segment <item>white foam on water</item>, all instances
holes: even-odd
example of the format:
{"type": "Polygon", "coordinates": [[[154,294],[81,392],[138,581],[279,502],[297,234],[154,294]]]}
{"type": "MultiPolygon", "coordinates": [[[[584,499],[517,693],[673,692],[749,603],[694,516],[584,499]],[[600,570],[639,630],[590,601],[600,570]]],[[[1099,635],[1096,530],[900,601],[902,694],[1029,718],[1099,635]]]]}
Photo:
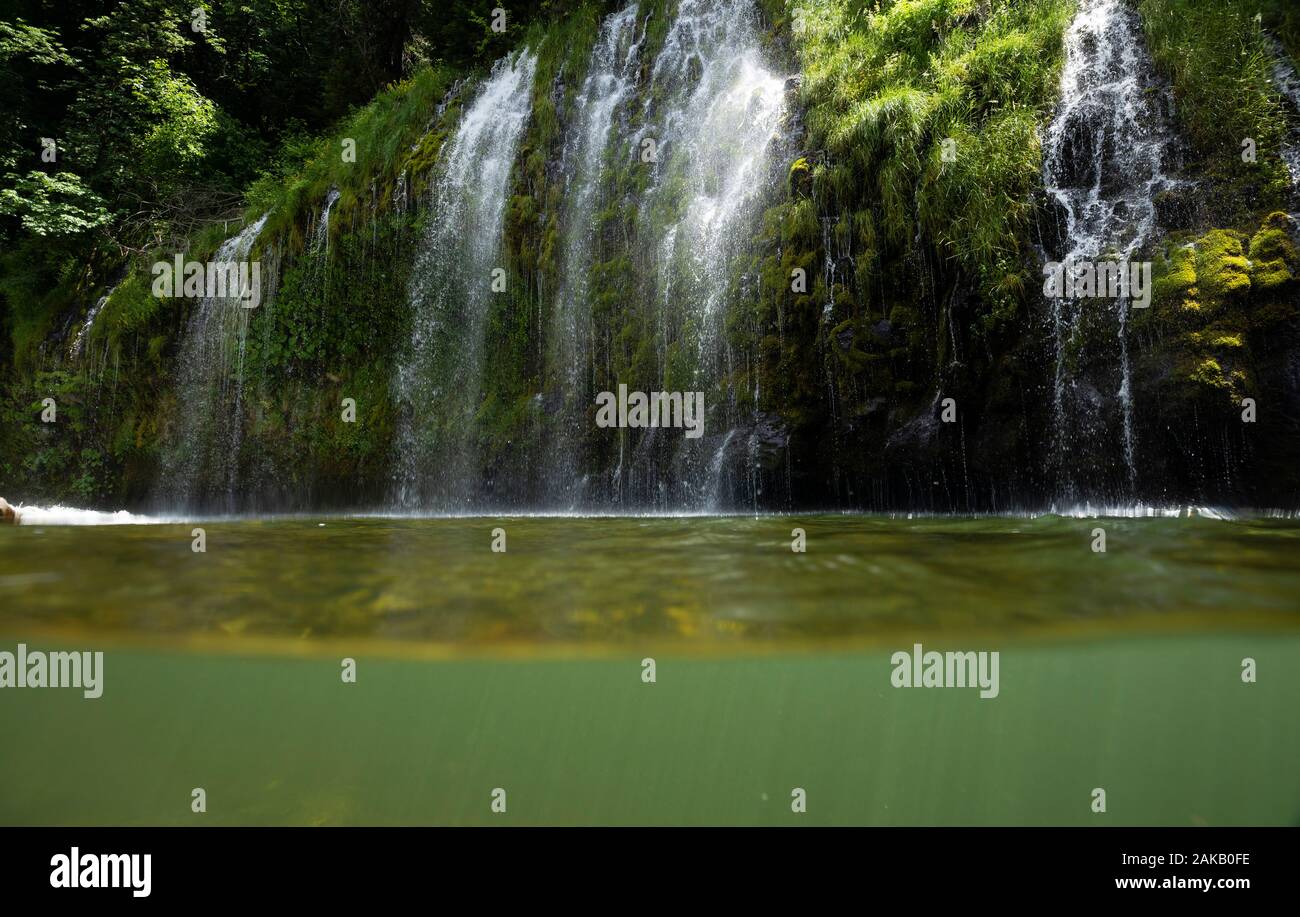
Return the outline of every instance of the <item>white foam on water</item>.
{"type": "Polygon", "coordinates": [[[1094,505],[1086,503],[1061,509],[1054,508],[1047,513],[1031,514],[1031,517],[1050,515],[1079,519],[1092,518],[1184,518],[1201,517],[1218,521],[1228,521],[1238,518],[1237,514],[1228,509],[1193,505],[1158,506],[1145,504],[1123,505],[1094,505]]]}
{"type": "Polygon", "coordinates": [[[139,515],[122,510],[109,512],[81,509],[59,505],[45,507],[29,505],[16,506],[20,524],[26,526],[46,525],[51,526],[87,526],[160,524],[175,520],[159,517],[139,515]]]}
{"type": "Polygon", "coordinates": [[[1202,518],[1217,521],[1233,521],[1259,518],[1276,519],[1300,519],[1295,510],[1273,509],[1236,510],[1196,505],[1092,505],[1087,503],[1063,508],[1054,507],[1045,511],[1012,511],[959,514],[918,511],[873,513],[853,510],[815,511],[809,513],[693,510],[628,512],[615,509],[586,511],[559,510],[555,511],[521,510],[503,506],[491,511],[482,509],[447,513],[405,512],[382,508],[329,514],[299,513],[190,517],[141,515],[123,510],[108,512],[61,506],[16,506],[23,526],[82,526],[187,524],[193,522],[214,523],[316,521],[319,528],[326,524],[318,520],[383,520],[396,521],[536,519],[612,519],[679,520],[805,518],[809,516],[825,516],[903,519],[992,519],[1007,518],[1031,520],[1050,517],[1080,519],[1202,518]]]}

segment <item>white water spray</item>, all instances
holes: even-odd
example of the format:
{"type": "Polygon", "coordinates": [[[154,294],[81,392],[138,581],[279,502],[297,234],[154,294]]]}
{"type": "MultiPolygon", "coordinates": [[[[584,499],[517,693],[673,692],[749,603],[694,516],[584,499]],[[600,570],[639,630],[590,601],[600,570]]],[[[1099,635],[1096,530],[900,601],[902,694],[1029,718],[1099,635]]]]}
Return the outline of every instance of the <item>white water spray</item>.
{"type": "MultiPolygon", "coordinates": [[[[1162,106],[1164,90],[1156,83],[1152,63],[1143,43],[1140,17],[1124,0],[1084,0],[1065,37],[1066,57],[1061,77],[1061,103],[1044,139],[1044,181],[1047,192],[1059,202],[1066,216],[1066,251],[1059,260],[1067,264],[1106,258],[1125,261],[1149,239],[1156,225],[1155,194],[1172,184],[1164,173],[1170,129],[1162,106]]],[[[1078,498],[1069,468],[1070,455],[1076,443],[1107,435],[1106,423],[1089,417],[1088,393],[1075,390],[1078,383],[1067,367],[1070,351],[1080,345],[1084,309],[1103,307],[1054,297],[1051,306],[1056,345],[1054,389],[1055,451],[1064,478],[1062,498],[1071,502],[1078,498]]],[[[1114,305],[1116,339],[1119,355],[1120,450],[1130,490],[1136,481],[1136,454],[1127,331],[1130,303],[1123,299],[1114,305]]]]}
{"type": "Polygon", "coordinates": [[[485,325],[492,295],[493,272],[502,267],[501,248],[509,180],[519,141],[531,112],[535,57],[526,50],[500,60],[463,116],[453,138],[448,142],[429,201],[430,221],[411,276],[410,300],[415,322],[411,344],[397,371],[394,388],[402,413],[399,423],[395,501],[402,508],[456,509],[472,505],[479,470],[475,445],[475,416],[480,402],[485,325]]]}
{"type": "MultiPolygon", "coordinates": [[[[205,296],[198,302],[189,320],[178,360],[177,400],[178,422],[170,441],[155,495],[162,505],[185,510],[220,497],[226,510],[234,510],[238,471],[238,453],[242,437],[243,356],[251,312],[238,297],[205,296]]],[[[237,263],[246,261],[269,215],[264,215],[221,244],[213,258],[214,263],[237,263]]]]}

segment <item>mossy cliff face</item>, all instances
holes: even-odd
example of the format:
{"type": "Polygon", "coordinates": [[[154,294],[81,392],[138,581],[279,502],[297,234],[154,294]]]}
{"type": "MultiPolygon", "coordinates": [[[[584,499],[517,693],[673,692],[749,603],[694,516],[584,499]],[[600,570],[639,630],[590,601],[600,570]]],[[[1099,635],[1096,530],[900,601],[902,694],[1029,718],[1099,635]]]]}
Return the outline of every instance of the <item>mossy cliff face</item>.
{"type": "MultiPolygon", "coordinates": [[[[537,57],[530,107],[507,184],[500,261],[506,280],[484,314],[484,365],[470,434],[479,472],[472,500],[485,507],[881,508],[952,511],[1047,507],[1054,501],[1051,314],[1040,292],[1049,210],[1044,199],[1041,135],[1057,107],[1063,33],[1077,7],[1069,0],[790,0],[745,4],[764,74],[752,90],[780,100],[780,116],[717,252],[670,247],[672,232],[690,232],[699,200],[722,201],[720,164],[744,159],[724,132],[689,146],[673,118],[705,71],[685,56],[680,74],[656,66],[682,13],[699,14],[706,0],[641,0],[634,12],[635,53],[628,96],[612,109],[607,146],[594,152],[579,143],[584,83],[608,18],[628,4],[582,2],[511,37],[537,57]],[[622,385],[641,391],[705,389],[708,414],[703,440],[596,428],[594,396],[622,385]],[[568,371],[560,332],[577,302],[576,371],[568,371]],[[645,138],[665,140],[657,159],[641,155],[645,138]],[[589,213],[573,205],[579,182],[589,189],[589,213]]],[[[393,372],[412,337],[412,275],[446,144],[487,76],[427,68],[381,95],[318,144],[306,163],[250,187],[246,222],[268,215],[255,247],[267,289],[212,385],[215,399],[239,381],[235,481],[201,481],[196,507],[250,510],[372,507],[390,500],[403,406],[393,372]]],[[[1277,110],[1257,60],[1243,66],[1232,132],[1257,131],[1261,158],[1248,164],[1211,115],[1220,100],[1188,60],[1233,42],[1256,49],[1258,27],[1234,5],[1216,30],[1150,25],[1173,0],[1141,3],[1156,65],[1178,99],[1179,179],[1161,205],[1153,244],[1137,254],[1155,267],[1151,308],[1132,311],[1128,331],[1138,463],[1137,500],[1297,505],[1300,259],[1271,117],[1277,110]],[[1243,399],[1254,399],[1255,422],[1243,423],[1243,399]]],[[[148,266],[175,253],[163,249],[126,263],[107,258],[50,295],[50,327],[8,320],[18,350],[4,369],[0,495],[118,507],[166,504],[156,487],[185,411],[177,362],[197,301],[153,297],[148,266]],[[44,397],[56,399],[58,422],[40,422],[44,397]]],[[[1103,402],[1116,398],[1114,312],[1101,303],[1087,313],[1077,351],[1064,355],[1071,382],[1103,402]]],[[[206,261],[240,226],[216,225],[188,242],[185,258],[206,261]]],[[[1118,462],[1117,443],[1095,443],[1088,463],[1118,462]]]]}
{"type": "MultiPolygon", "coordinates": [[[[224,370],[212,380],[212,398],[228,408],[232,380],[242,380],[239,441],[231,444],[239,488],[232,505],[224,481],[197,481],[195,505],[211,509],[340,507],[380,499],[387,486],[393,424],[389,379],[392,356],[409,331],[405,286],[422,218],[416,203],[450,123],[454,123],[464,85],[452,93],[453,74],[429,69],[379,97],[320,146],[300,173],[265,180],[250,190],[246,222],[265,212],[268,220],[250,256],[263,270],[262,305],[250,313],[242,341],[228,341],[224,370]],[[344,422],[343,398],[356,401],[356,423],[344,422]],[[321,212],[332,188],[338,193],[326,224],[321,212]]],[[[84,302],[107,296],[90,321],[85,309],[72,313],[62,331],[45,341],[35,362],[43,369],[9,375],[0,481],[27,501],[61,501],[109,506],[168,506],[157,488],[164,467],[175,455],[176,432],[186,407],[178,389],[179,353],[198,301],[153,296],[151,264],[174,259],[176,253],[158,249],[122,266],[124,278],[76,294],[84,302]],[[39,407],[45,396],[57,401],[57,423],[41,423],[39,407]]],[[[186,261],[207,262],[223,239],[241,228],[239,222],[212,227],[180,253],[186,261]]]]}
{"type": "Polygon", "coordinates": [[[1300,259],[1295,242],[1296,223],[1286,213],[1272,213],[1254,232],[1214,229],[1200,235],[1180,233],[1164,241],[1155,255],[1155,284],[1151,310],[1135,320],[1135,330],[1145,350],[1138,371],[1139,389],[1150,407],[1144,427],[1155,466],[1147,470],[1151,477],[1195,481],[1206,490],[1263,505],[1291,505],[1295,491],[1294,461],[1300,447],[1300,424],[1293,411],[1300,385],[1295,376],[1300,259]],[[1243,467],[1254,470],[1249,480],[1237,480],[1243,467]]]}
{"type": "Polygon", "coordinates": [[[792,125],[801,147],[789,161],[785,196],[768,209],[758,238],[743,319],[732,323],[755,357],[750,374],[736,389],[757,391],[763,412],[776,417],[789,438],[790,454],[770,474],[770,490],[785,488],[793,502],[959,509],[1039,503],[1045,489],[1033,453],[1043,438],[1041,404],[1032,403],[1043,372],[1033,312],[1038,270],[1033,238],[1034,190],[1041,185],[1041,154],[1037,130],[1052,114],[1061,59],[1061,34],[1072,10],[1071,3],[981,4],[943,1],[867,6],[816,2],[790,4],[791,41],[803,73],[792,125]],[[943,422],[945,399],[952,399],[951,423],[943,422]]]}

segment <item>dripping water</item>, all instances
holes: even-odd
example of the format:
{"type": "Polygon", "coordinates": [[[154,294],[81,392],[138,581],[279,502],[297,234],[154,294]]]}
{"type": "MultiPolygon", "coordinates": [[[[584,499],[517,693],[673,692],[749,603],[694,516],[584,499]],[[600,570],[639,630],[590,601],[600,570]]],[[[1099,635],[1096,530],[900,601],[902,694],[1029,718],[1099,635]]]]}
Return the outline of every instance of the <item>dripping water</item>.
{"type": "MultiPolygon", "coordinates": [[[[238,297],[203,296],[189,318],[178,360],[177,419],[170,433],[155,497],[161,504],[175,511],[209,508],[237,509],[238,453],[242,437],[243,354],[251,312],[238,297]]],[[[221,244],[212,259],[214,263],[245,263],[269,215],[264,215],[221,244]]]]}
{"type": "Polygon", "coordinates": [[[548,502],[575,509],[582,497],[581,455],[579,447],[586,433],[587,406],[593,402],[587,381],[591,376],[591,302],[590,273],[597,258],[596,210],[601,201],[600,184],[619,110],[635,89],[640,45],[636,37],[636,4],[608,16],[602,24],[574,109],[576,115],[563,152],[566,195],[563,252],[550,338],[549,377],[559,389],[559,415],[548,420],[547,474],[544,483],[548,502]]]}
{"type": "MultiPolygon", "coordinates": [[[[1156,225],[1155,194],[1173,184],[1163,171],[1168,159],[1167,96],[1155,77],[1152,63],[1143,43],[1140,17],[1125,0],[1084,0],[1066,34],[1060,106],[1044,137],[1044,183],[1049,196],[1059,204],[1065,223],[1064,251],[1052,258],[1066,265],[1106,258],[1125,262],[1148,240],[1156,225]]],[[[1085,347],[1086,309],[1113,309],[1114,345],[1118,352],[1118,454],[1125,471],[1126,488],[1131,496],[1136,480],[1136,452],[1128,339],[1129,302],[1071,301],[1055,296],[1050,303],[1055,343],[1055,367],[1053,383],[1054,456],[1061,478],[1061,498],[1069,503],[1079,500],[1080,472],[1073,464],[1075,451],[1095,441],[1113,439],[1116,434],[1088,383],[1070,370],[1071,357],[1085,347]]]]}
{"type": "Polygon", "coordinates": [[[476,425],[484,368],[484,334],[492,293],[493,271],[502,265],[501,248],[509,180],[520,138],[530,115],[535,57],[525,50],[500,59],[462,117],[443,154],[440,171],[430,191],[428,226],[413,268],[408,294],[413,318],[413,335],[395,373],[394,394],[399,407],[394,501],[400,508],[462,509],[473,505],[480,476],[476,425]]]}

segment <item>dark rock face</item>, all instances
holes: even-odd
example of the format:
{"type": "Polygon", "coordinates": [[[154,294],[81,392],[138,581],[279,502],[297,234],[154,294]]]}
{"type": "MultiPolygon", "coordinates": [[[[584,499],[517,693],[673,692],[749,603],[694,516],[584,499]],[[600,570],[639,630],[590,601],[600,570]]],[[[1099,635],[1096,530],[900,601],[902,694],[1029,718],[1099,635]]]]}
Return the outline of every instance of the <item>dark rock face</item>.
{"type": "Polygon", "coordinates": [[[1195,186],[1189,184],[1172,188],[1157,194],[1155,201],[1157,222],[1160,227],[1167,230],[1173,228],[1199,225],[1202,221],[1204,212],[1203,197],[1195,186]]]}
{"type": "Polygon", "coordinates": [[[777,414],[758,412],[745,422],[715,437],[706,449],[713,456],[712,465],[711,498],[716,507],[745,508],[770,508],[790,505],[791,495],[788,481],[789,465],[792,459],[790,433],[787,425],[777,414]]]}
{"type": "Polygon", "coordinates": [[[1039,215],[1035,225],[1037,241],[1044,254],[1048,256],[1045,260],[1060,260],[1068,249],[1068,215],[1065,207],[1058,199],[1040,191],[1035,196],[1036,210],[1039,215]]]}

